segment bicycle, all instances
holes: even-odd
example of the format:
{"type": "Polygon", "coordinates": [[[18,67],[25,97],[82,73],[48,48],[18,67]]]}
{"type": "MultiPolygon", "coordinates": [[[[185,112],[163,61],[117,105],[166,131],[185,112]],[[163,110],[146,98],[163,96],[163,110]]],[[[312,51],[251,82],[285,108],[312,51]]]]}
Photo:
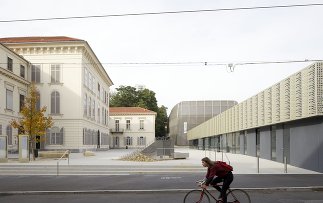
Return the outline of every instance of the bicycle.
{"type": "MultiPolygon", "coordinates": [[[[210,191],[206,189],[195,189],[190,191],[185,195],[183,203],[210,203],[210,197],[215,200],[216,203],[223,203],[222,199],[218,199],[213,195],[212,195],[210,191]]],[[[233,189],[229,188],[226,195],[227,195],[227,202],[230,203],[251,203],[250,197],[248,193],[245,191],[241,189],[233,189]]],[[[203,180],[199,180],[195,182],[200,186],[206,182],[203,180]]],[[[221,185],[216,185],[219,186],[223,186],[221,185]]]]}

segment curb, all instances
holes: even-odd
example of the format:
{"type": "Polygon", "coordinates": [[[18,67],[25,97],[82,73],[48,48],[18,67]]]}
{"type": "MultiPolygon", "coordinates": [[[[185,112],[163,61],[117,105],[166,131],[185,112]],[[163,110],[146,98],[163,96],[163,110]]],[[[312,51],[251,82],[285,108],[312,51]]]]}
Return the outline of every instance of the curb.
{"type": "MultiPolygon", "coordinates": [[[[0,196],[19,195],[45,195],[52,194],[50,195],[57,194],[65,195],[72,194],[106,194],[127,193],[142,193],[140,194],[149,193],[168,193],[187,192],[192,190],[194,189],[163,189],[159,190],[87,190],[65,191],[12,191],[0,192],[0,196]]],[[[260,188],[231,188],[234,189],[242,189],[248,191],[302,191],[323,191],[323,186],[313,186],[309,187],[282,187],[260,188]]]]}

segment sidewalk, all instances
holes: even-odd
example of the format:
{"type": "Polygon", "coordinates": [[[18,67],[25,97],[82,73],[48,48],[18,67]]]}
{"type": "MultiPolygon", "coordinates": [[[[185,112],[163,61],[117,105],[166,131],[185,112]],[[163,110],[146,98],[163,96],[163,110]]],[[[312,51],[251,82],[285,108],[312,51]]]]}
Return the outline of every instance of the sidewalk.
{"type": "MultiPolygon", "coordinates": [[[[210,151],[199,150],[182,147],[176,147],[175,152],[189,153],[189,158],[185,159],[167,160],[163,160],[152,162],[145,162],[123,161],[118,159],[123,156],[129,154],[136,149],[111,149],[107,151],[96,151],[94,156],[85,157],[82,153],[71,153],[69,163],[71,165],[95,165],[128,166],[165,166],[188,167],[201,167],[201,159],[206,156],[214,160],[216,155],[216,160],[222,160],[222,154],[223,156],[223,160],[232,165],[234,169],[235,174],[258,174],[257,162],[257,158],[249,156],[238,154],[225,153],[210,151]]],[[[264,159],[259,159],[259,174],[284,174],[284,164],[264,159]]],[[[51,159],[37,158],[36,160],[28,163],[19,163],[17,159],[15,160],[11,159],[6,163],[0,163],[0,166],[9,165],[22,165],[26,166],[35,165],[57,165],[58,159],[51,159]]],[[[290,174],[321,174],[320,173],[288,165],[287,166],[287,173],[290,174]]],[[[68,161],[67,159],[63,159],[58,163],[61,165],[67,165],[68,161]]]]}

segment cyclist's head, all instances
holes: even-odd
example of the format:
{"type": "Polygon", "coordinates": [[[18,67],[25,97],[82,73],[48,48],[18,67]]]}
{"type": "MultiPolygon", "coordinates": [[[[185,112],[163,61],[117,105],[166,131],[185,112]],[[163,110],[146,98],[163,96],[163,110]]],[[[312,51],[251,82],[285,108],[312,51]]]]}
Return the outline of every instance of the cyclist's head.
{"type": "Polygon", "coordinates": [[[209,159],[208,157],[204,157],[201,161],[202,161],[202,165],[205,167],[209,167],[214,165],[214,162],[209,159]]]}

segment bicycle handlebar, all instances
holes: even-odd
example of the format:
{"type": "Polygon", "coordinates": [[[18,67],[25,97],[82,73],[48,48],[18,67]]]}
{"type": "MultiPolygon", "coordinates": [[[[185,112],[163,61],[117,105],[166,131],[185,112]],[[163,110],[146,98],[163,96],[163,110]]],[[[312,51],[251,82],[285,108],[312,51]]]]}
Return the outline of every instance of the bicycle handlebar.
{"type": "MultiPolygon", "coordinates": [[[[203,186],[201,185],[205,184],[206,180],[204,179],[200,180],[198,180],[195,182],[199,185],[197,186],[203,186]]],[[[222,186],[222,184],[217,184],[215,185],[211,185],[214,186],[222,186]]]]}

